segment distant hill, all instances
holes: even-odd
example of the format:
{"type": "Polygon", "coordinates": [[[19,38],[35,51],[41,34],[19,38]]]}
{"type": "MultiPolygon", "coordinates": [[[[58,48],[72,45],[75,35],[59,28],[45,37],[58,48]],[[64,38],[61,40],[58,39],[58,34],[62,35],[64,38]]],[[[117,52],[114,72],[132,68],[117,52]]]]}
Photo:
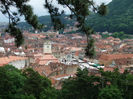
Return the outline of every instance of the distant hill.
{"type": "MultiPolygon", "coordinates": [[[[38,19],[40,23],[45,25],[45,29],[44,27],[43,31],[47,31],[51,29],[53,27],[50,16],[48,15],[46,16],[42,16],[38,18],[38,19]]],[[[63,23],[67,26],[66,27],[74,26],[75,21],[73,20],[75,19],[70,19],[68,15],[62,15],[60,18],[62,22],[63,23]]],[[[28,31],[32,30],[31,24],[30,26],[29,24],[25,22],[20,22],[22,23],[18,23],[20,24],[17,26],[23,30],[30,30],[28,31]]]]}
{"type": "MultiPolygon", "coordinates": [[[[87,22],[90,26],[94,28],[95,31],[100,32],[108,31],[109,32],[120,32],[122,31],[128,34],[132,34],[133,32],[133,0],[112,0],[112,2],[108,4],[108,10],[109,10],[107,15],[105,16],[104,17],[96,14],[94,14],[90,16],[88,16],[88,22],[87,22]]],[[[52,28],[52,26],[53,26],[51,21],[50,16],[43,16],[39,17],[39,19],[40,23],[45,24],[47,27],[44,28],[43,31],[46,31],[52,28]]],[[[69,20],[68,15],[62,15],[61,18],[62,22],[68,27],[71,26],[73,26],[75,22],[75,20],[70,19],[69,20]]],[[[31,26],[24,22],[23,22],[19,24],[19,26],[21,29],[32,30],[33,30],[31,26]]]]}
{"type": "Polygon", "coordinates": [[[3,32],[5,29],[6,27],[7,29],[8,23],[4,22],[0,22],[0,32],[3,32]]]}
{"type": "Polygon", "coordinates": [[[131,34],[133,33],[133,0],[112,0],[111,4],[110,2],[108,6],[109,11],[107,15],[103,17],[98,15],[92,15],[92,16],[88,18],[88,21],[89,25],[93,27],[95,31],[102,32],[106,31],[113,32],[118,32],[122,31],[126,33],[131,34]]]}

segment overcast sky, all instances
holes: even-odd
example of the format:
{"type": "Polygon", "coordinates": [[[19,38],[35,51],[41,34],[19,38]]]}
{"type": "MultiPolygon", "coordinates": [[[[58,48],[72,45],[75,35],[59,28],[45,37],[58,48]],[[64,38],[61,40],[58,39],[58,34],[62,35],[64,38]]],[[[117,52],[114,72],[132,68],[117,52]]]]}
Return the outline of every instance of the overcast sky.
{"type": "MultiPolygon", "coordinates": [[[[33,10],[35,14],[39,16],[48,15],[48,13],[46,9],[44,9],[43,5],[45,0],[30,0],[29,4],[33,7],[33,10]]],[[[96,4],[104,3],[103,2],[107,4],[108,3],[112,0],[93,0],[97,3],[96,4]]],[[[0,22],[4,22],[9,20],[6,18],[4,18],[6,17],[2,15],[0,11],[0,22]]],[[[65,11],[68,13],[68,10],[65,11]]]]}

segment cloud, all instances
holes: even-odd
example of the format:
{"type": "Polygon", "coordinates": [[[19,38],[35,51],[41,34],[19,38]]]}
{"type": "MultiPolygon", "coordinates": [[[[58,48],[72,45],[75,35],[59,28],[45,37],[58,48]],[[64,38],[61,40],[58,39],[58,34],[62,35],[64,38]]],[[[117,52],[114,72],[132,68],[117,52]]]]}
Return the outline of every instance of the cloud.
{"type": "Polygon", "coordinates": [[[32,6],[33,10],[35,13],[36,14],[40,16],[48,14],[48,12],[45,8],[44,10],[44,6],[45,0],[30,0],[29,4],[32,6]]]}
{"type": "MultiPolygon", "coordinates": [[[[45,9],[43,5],[44,5],[45,1],[46,0],[30,0],[29,4],[34,8],[34,12],[38,15],[40,16],[44,15],[48,15],[48,11],[45,9]]],[[[106,3],[107,4],[113,0],[94,0],[97,5],[98,3],[98,5],[102,3],[106,3]]],[[[55,0],[52,1],[55,3],[52,3],[56,5],[54,6],[57,6],[62,9],[64,8],[60,6],[59,6],[55,0]]],[[[69,10],[67,9],[65,9],[65,12],[69,13],[69,10]]]]}
{"type": "MultiPolygon", "coordinates": [[[[33,9],[34,13],[38,15],[38,16],[47,15],[49,14],[47,10],[47,9],[44,8],[45,0],[30,0],[29,4],[33,7],[33,9]]],[[[63,9],[63,7],[59,5],[58,5],[56,0],[53,0],[53,5],[60,8],[61,9],[63,9]]],[[[69,10],[67,9],[64,10],[67,12],[69,12],[69,10]]]]}
{"type": "MultiPolygon", "coordinates": [[[[45,0],[30,0],[28,4],[30,4],[32,7],[35,14],[39,16],[48,15],[48,13],[47,9],[44,8],[44,6],[45,0]]],[[[107,4],[108,3],[112,1],[113,0],[93,0],[97,3],[95,4],[100,4],[104,2],[105,3],[107,4]]],[[[2,15],[2,13],[0,13],[0,21],[2,22],[6,22],[4,21],[8,22],[8,19],[4,17],[6,16],[2,15]]],[[[62,9],[64,8],[62,7],[58,5],[57,5],[56,0],[52,0],[54,1],[54,4],[56,4],[56,6],[62,9]]],[[[70,13],[68,9],[65,9],[66,14],[67,13],[70,13]]]]}
{"type": "Polygon", "coordinates": [[[113,0],[94,0],[96,4],[99,4],[103,3],[107,4],[113,0]]]}

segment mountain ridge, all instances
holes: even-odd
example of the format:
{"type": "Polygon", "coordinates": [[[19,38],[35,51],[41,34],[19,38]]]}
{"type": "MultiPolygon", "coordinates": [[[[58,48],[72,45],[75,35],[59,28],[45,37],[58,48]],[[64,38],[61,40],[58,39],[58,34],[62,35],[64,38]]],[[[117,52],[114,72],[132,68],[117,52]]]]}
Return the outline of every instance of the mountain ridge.
{"type": "Polygon", "coordinates": [[[133,28],[132,29],[133,25],[133,1],[131,0],[112,0],[112,2],[108,4],[109,13],[105,16],[103,17],[97,16],[99,15],[94,15],[88,18],[89,25],[92,27],[93,27],[94,30],[98,32],[102,32],[106,31],[111,32],[120,32],[122,31],[129,34],[132,34],[133,28]]]}
{"type": "MultiPolygon", "coordinates": [[[[109,13],[105,16],[100,16],[96,14],[92,14],[90,17],[89,15],[87,21],[88,25],[89,25],[97,32],[102,32],[107,31],[112,33],[115,32],[120,32],[122,31],[128,34],[132,34],[133,28],[132,29],[133,25],[133,1],[131,0],[111,0],[113,1],[109,3],[108,6],[109,13]]],[[[46,15],[48,16],[42,16],[38,18],[40,22],[41,23],[45,25],[47,26],[43,29],[43,31],[47,31],[51,29],[53,27],[52,24],[50,17],[50,16],[46,15]]],[[[62,22],[67,26],[69,25],[70,26],[74,26],[74,24],[76,21],[72,19],[69,19],[69,15],[62,15],[61,18],[62,22]]],[[[18,26],[22,29],[27,30],[28,28],[28,30],[32,29],[32,27],[26,23],[22,22],[24,23],[21,22],[18,26]]]]}

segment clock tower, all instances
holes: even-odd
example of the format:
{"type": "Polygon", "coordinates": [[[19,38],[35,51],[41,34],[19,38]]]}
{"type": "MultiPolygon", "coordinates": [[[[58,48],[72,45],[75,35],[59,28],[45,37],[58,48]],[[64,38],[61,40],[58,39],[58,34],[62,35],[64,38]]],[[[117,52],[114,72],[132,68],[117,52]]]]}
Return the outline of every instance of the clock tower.
{"type": "Polygon", "coordinates": [[[51,54],[52,52],[52,45],[51,41],[47,40],[44,42],[43,49],[43,53],[46,54],[51,54]]]}

